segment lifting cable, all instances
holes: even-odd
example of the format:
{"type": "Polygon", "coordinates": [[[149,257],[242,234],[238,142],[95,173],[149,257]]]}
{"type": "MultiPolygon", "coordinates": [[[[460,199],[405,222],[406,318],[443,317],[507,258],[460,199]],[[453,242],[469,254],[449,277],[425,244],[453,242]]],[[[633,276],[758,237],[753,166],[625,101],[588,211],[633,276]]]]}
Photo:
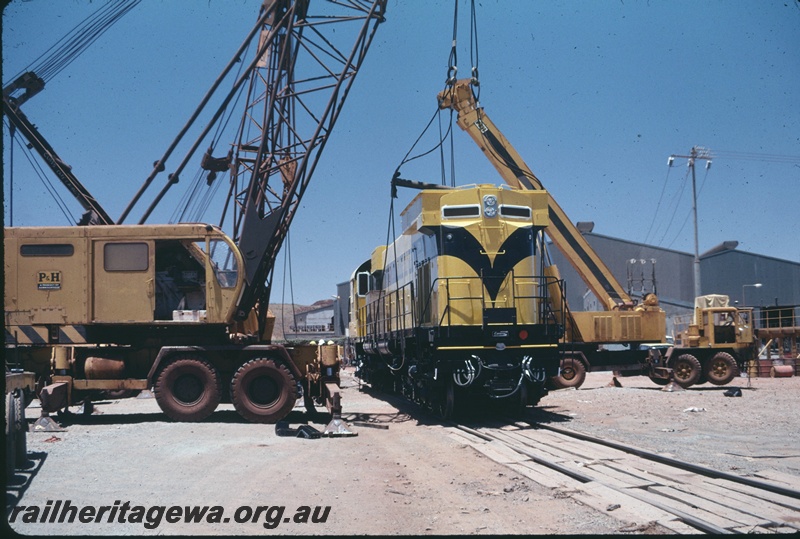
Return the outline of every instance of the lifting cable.
{"type": "MultiPolygon", "coordinates": [[[[4,121],[11,134],[11,143],[9,149],[13,158],[13,148],[15,143],[22,151],[34,172],[42,183],[46,190],[52,197],[62,214],[67,218],[68,222],[75,223],[76,220],[69,210],[68,206],[60,195],[58,191],[49,180],[47,175],[41,165],[40,161],[33,156],[32,151],[27,145],[21,142],[14,136],[15,130],[13,126],[4,121]]],[[[11,184],[9,188],[11,192],[10,196],[13,196],[13,175],[11,179],[11,184]]],[[[10,225],[13,226],[13,213],[11,213],[11,218],[10,225]]],[[[14,211],[10,206],[10,212],[14,211]]],[[[13,160],[12,162],[12,173],[13,171],[13,160]]]]}
{"type": "Polygon", "coordinates": [[[52,79],[79,56],[116,22],[135,7],[142,0],[113,0],[82,21],[63,37],[35,60],[30,66],[14,76],[11,80],[15,80],[26,71],[32,71],[46,82],[52,79]]]}
{"type": "MultiPolygon", "coordinates": [[[[442,171],[442,185],[446,185],[444,145],[446,139],[450,139],[450,153],[451,179],[450,184],[453,188],[456,184],[455,177],[455,162],[453,137],[454,110],[449,110],[450,120],[447,130],[442,134],[440,111],[437,105],[437,109],[397,168],[395,177],[403,165],[409,162],[425,156],[437,150],[440,152],[440,163],[442,171]],[[440,118],[439,140],[433,147],[419,154],[409,157],[436,118],[440,118]]],[[[454,0],[454,13],[452,39],[445,82],[446,90],[451,90],[457,80],[458,66],[458,49],[457,45],[458,27],[458,0],[454,0]]],[[[477,89],[476,100],[479,96],[477,18],[475,8],[475,0],[470,0],[471,7],[470,24],[470,38],[471,82],[472,86],[477,89]]]]}
{"type": "MultiPolygon", "coordinates": [[[[450,140],[450,187],[456,187],[455,172],[455,157],[453,135],[454,111],[450,109],[447,129],[443,132],[441,115],[442,110],[438,107],[420,134],[416,139],[396,169],[393,175],[393,180],[400,177],[400,169],[405,164],[428,155],[438,150],[441,170],[441,185],[447,185],[445,167],[444,145],[446,140],[450,140]],[[439,119],[439,140],[433,147],[413,156],[411,154],[433,123],[435,119],[439,119]]],[[[384,253],[384,272],[382,278],[386,280],[390,249],[394,260],[394,281],[397,288],[395,292],[399,294],[399,270],[396,244],[393,240],[396,236],[394,210],[394,200],[397,196],[396,187],[392,182],[386,244],[387,248],[384,253]]],[[[448,60],[447,76],[445,82],[446,86],[451,92],[457,80],[458,64],[458,49],[457,45],[458,23],[458,0],[454,0],[454,11],[452,40],[448,60]]],[[[471,83],[474,88],[479,88],[477,22],[475,7],[475,0],[470,0],[470,37],[471,83]]],[[[385,281],[381,286],[377,304],[381,305],[385,297],[385,281]]],[[[403,364],[399,367],[388,366],[392,370],[399,370],[403,364]]]]}
{"type": "MultiPolygon", "coordinates": [[[[10,79],[12,82],[18,79],[26,72],[33,72],[45,82],[49,81],[70,64],[78,57],[117,21],[139,4],[141,0],[113,0],[82,21],[29,65],[10,79]]],[[[27,146],[19,144],[25,154],[33,169],[64,215],[71,223],[75,220],[63,199],[47,178],[45,172],[31,154],[27,146]]],[[[14,128],[9,126],[12,149],[14,144],[14,128]]],[[[13,166],[10,175],[11,188],[13,191],[13,166]]],[[[4,87],[8,86],[10,82],[5,82],[4,87]]]]}
{"type": "MultiPolygon", "coordinates": [[[[180,222],[203,222],[205,214],[213,201],[222,181],[216,181],[218,172],[205,170],[199,165],[197,171],[192,180],[187,184],[187,188],[175,209],[169,222],[173,223],[180,222]],[[202,190],[205,182],[206,189],[202,190]]],[[[244,93],[245,86],[243,85],[237,89],[231,88],[236,92],[236,96],[229,105],[225,107],[227,114],[216,122],[216,129],[205,155],[212,156],[230,122],[234,112],[238,109],[238,104],[244,93]]],[[[243,67],[240,62],[239,68],[232,80],[235,81],[240,79],[243,67]]],[[[222,229],[225,212],[223,209],[223,214],[218,224],[222,229]]]]}
{"type": "MultiPolygon", "coordinates": [[[[287,230],[285,241],[286,249],[284,253],[284,276],[281,300],[281,308],[280,312],[281,320],[281,327],[284,340],[288,340],[286,337],[284,309],[286,304],[285,300],[286,290],[286,276],[288,275],[290,302],[292,314],[292,324],[296,324],[295,302],[293,292],[293,286],[291,260],[290,231],[287,230]]],[[[296,326],[294,332],[297,333],[296,326]]]]}

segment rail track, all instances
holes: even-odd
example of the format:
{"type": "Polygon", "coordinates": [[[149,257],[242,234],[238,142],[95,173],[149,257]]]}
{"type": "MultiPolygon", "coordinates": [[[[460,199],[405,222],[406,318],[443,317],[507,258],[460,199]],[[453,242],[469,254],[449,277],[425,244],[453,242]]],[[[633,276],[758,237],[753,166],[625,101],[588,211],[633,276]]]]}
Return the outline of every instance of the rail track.
{"type": "Polygon", "coordinates": [[[635,531],[655,522],[675,534],[789,533],[800,534],[800,477],[777,473],[765,473],[765,478],[740,476],[710,469],[612,441],[549,425],[519,421],[495,425],[484,423],[480,426],[452,425],[448,427],[451,436],[471,446],[488,457],[545,486],[559,490],[577,500],[627,523],[624,530],[635,531]]]}

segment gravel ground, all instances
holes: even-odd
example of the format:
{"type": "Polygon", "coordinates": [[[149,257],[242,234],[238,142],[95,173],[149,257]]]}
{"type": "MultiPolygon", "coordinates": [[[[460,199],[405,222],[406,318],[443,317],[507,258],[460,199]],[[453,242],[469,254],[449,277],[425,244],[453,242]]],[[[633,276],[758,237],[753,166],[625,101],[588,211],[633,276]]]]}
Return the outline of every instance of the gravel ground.
{"type": "Polygon", "coordinates": [[[532,415],[535,419],[562,424],[566,427],[601,437],[605,437],[722,471],[733,471],[739,474],[752,474],[767,468],[800,477],[800,415],[797,410],[800,399],[800,377],[782,378],[738,378],[726,386],[700,385],[681,391],[666,392],[645,377],[616,378],[623,387],[614,387],[611,373],[590,373],[585,384],[578,390],[571,389],[552,392],[544,398],[532,415]],[[725,392],[733,388],[741,389],[741,397],[726,397],[725,392]]]}
{"type": "MultiPolygon", "coordinates": [[[[29,432],[29,469],[14,476],[7,487],[7,507],[46,507],[48,501],[69,500],[73,506],[121,506],[127,501],[132,507],[219,506],[228,520],[205,519],[202,523],[168,522],[163,514],[157,525],[103,518],[90,523],[24,522],[29,509],[21,510],[11,528],[24,534],[59,535],[143,535],[166,534],[215,535],[279,534],[283,535],[616,534],[666,533],[664,529],[645,522],[624,522],[578,503],[560,491],[548,489],[496,463],[447,435],[441,424],[414,407],[360,389],[348,371],[343,378],[345,416],[358,437],[314,439],[278,436],[274,426],[249,424],[240,419],[227,404],[202,423],[174,423],[167,420],[151,397],[102,402],[92,417],[75,416],[64,432],[29,432]],[[331,510],[324,522],[296,523],[290,519],[303,506],[331,510]],[[266,509],[246,522],[235,522],[257,506],[286,509],[281,518],[266,509]]],[[[800,386],[798,378],[737,380],[742,397],[724,397],[725,387],[702,386],[679,392],[664,392],[646,378],[621,378],[622,387],[610,387],[611,373],[591,373],[582,389],[554,391],[529,416],[727,471],[747,473],[770,469],[800,476],[800,420],[795,412],[800,386]]],[[[298,407],[289,417],[291,428],[306,424],[322,430],[328,419],[321,414],[310,418],[298,407]]],[[[29,406],[28,417],[34,419],[38,410],[29,406]]]]}

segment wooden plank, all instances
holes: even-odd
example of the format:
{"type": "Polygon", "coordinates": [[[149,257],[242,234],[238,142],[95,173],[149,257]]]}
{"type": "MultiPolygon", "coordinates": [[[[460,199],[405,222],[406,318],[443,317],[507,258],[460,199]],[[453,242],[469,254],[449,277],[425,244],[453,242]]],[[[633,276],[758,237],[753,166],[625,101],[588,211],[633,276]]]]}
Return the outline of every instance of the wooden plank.
{"type": "Polygon", "coordinates": [[[706,478],[707,482],[718,485],[724,488],[733,490],[760,498],[793,510],[800,511],[800,500],[799,500],[780,494],[762,490],[751,486],[720,479],[706,478]]]}
{"type": "Polygon", "coordinates": [[[613,467],[609,466],[604,462],[598,463],[592,463],[580,467],[581,470],[590,469],[601,473],[603,477],[613,479],[626,488],[643,488],[659,484],[649,479],[636,474],[632,474],[618,470],[613,467]]]}
{"type": "Polygon", "coordinates": [[[544,466],[529,461],[522,463],[510,463],[508,467],[541,485],[550,488],[557,488],[571,490],[575,490],[583,484],[572,478],[559,473],[544,466]]]}
{"type": "Polygon", "coordinates": [[[478,451],[498,463],[506,465],[512,463],[517,463],[529,460],[529,458],[515,451],[500,441],[494,441],[482,444],[474,444],[473,447],[478,451]]]}
{"type": "Polygon", "coordinates": [[[651,500],[656,504],[677,510],[700,520],[702,520],[720,528],[727,528],[732,525],[737,525],[728,519],[720,517],[716,514],[694,506],[685,502],[669,497],[663,496],[657,492],[652,492],[650,489],[636,492],[646,500],[651,500]]]}
{"type": "Polygon", "coordinates": [[[603,454],[587,454],[584,448],[577,449],[577,445],[553,443],[552,439],[547,443],[537,441],[523,435],[519,432],[510,432],[508,433],[499,433],[497,436],[514,443],[519,444],[524,444],[525,450],[535,450],[543,454],[548,454],[560,461],[583,462],[593,462],[605,459],[603,454]]]}
{"type": "Polygon", "coordinates": [[[643,478],[652,480],[657,483],[707,498],[733,509],[738,510],[769,522],[776,522],[800,529],[800,516],[790,509],[782,507],[760,497],[761,491],[751,489],[751,494],[730,488],[731,482],[717,480],[713,482],[707,477],[689,472],[677,471],[662,464],[637,459],[633,461],[635,468],[631,469],[627,466],[627,460],[602,463],[604,466],[635,474],[641,473],[643,478]]]}
{"type": "Polygon", "coordinates": [[[761,498],[717,485],[706,481],[702,478],[691,485],[692,492],[696,493],[703,492],[703,497],[711,498],[732,508],[738,508],[742,511],[757,517],[762,518],[774,523],[782,523],[800,530],[800,512],[779,506],[761,498]]]}
{"type": "Polygon", "coordinates": [[[784,527],[785,526],[777,526],[768,528],[760,527],[748,528],[744,527],[738,528],[733,528],[732,531],[743,534],[795,534],[797,533],[796,529],[784,527]]]}
{"type": "Polygon", "coordinates": [[[740,526],[750,527],[768,525],[771,521],[767,519],[757,517],[743,512],[737,509],[733,509],[709,499],[697,495],[687,490],[681,490],[663,486],[655,486],[648,489],[648,492],[657,492],[666,498],[671,498],[680,502],[689,504],[694,508],[704,510],[730,522],[722,527],[729,528],[740,526]]]}
{"type": "Polygon", "coordinates": [[[664,484],[683,484],[690,483],[700,476],[691,472],[681,470],[656,462],[632,456],[627,458],[607,463],[608,467],[613,467],[621,471],[634,474],[640,474],[644,477],[664,484]]]}
{"type": "Polygon", "coordinates": [[[485,441],[479,438],[467,433],[453,431],[448,433],[449,437],[459,443],[472,446],[474,444],[486,443],[485,441]]]}
{"type": "Polygon", "coordinates": [[[572,497],[595,509],[620,520],[634,524],[644,524],[653,521],[677,534],[695,534],[699,531],[684,523],[671,514],[638,499],[595,482],[580,485],[581,492],[574,493],[572,497]],[[608,507],[617,504],[621,507],[608,512],[608,507]]]}
{"type": "Polygon", "coordinates": [[[604,466],[602,462],[595,462],[588,465],[579,462],[571,461],[560,462],[561,466],[590,478],[595,481],[617,488],[624,489],[628,488],[645,487],[654,484],[651,482],[643,481],[636,477],[614,471],[604,466]]]}
{"type": "Polygon", "coordinates": [[[596,460],[613,460],[625,458],[626,454],[623,452],[595,444],[588,443],[572,440],[559,440],[549,440],[539,443],[552,447],[557,450],[567,452],[575,456],[576,459],[591,461],[596,460]]]}
{"type": "MultiPolygon", "coordinates": [[[[562,463],[566,461],[562,453],[546,447],[542,450],[539,446],[525,445],[523,449],[538,458],[552,461],[558,463],[562,463]]],[[[497,438],[507,442],[513,445],[519,445],[520,443],[518,439],[517,440],[513,433],[496,433],[497,438]]]]}
{"type": "Polygon", "coordinates": [[[527,443],[533,442],[539,444],[545,444],[558,449],[562,448],[582,458],[589,459],[615,459],[623,457],[627,455],[625,452],[612,448],[588,442],[584,442],[549,431],[529,429],[531,430],[521,430],[516,432],[519,436],[525,438],[527,443]]]}
{"type": "Polygon", "coordinates": [[[753,474],[756,476],[787,486],[792,489],[800,491],[800,477],[775,470],[766,469],[753,474]]]}

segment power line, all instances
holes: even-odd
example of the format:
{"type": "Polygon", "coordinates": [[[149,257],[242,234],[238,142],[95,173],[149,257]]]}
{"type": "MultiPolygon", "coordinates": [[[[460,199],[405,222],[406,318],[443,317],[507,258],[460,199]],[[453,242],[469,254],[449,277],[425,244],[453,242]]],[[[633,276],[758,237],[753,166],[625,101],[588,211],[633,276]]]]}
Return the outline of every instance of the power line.
{"type": "Polygon", "coordinates": [[[726,160],[740,160],[757,161],[781,163],[796,163],[800,164],[800,156],[796,156],[776,154],[751,152],[730,151],[722,150],[716,150],[712,151],[708,151],[709,158],[723,158],[726,160]]]}

